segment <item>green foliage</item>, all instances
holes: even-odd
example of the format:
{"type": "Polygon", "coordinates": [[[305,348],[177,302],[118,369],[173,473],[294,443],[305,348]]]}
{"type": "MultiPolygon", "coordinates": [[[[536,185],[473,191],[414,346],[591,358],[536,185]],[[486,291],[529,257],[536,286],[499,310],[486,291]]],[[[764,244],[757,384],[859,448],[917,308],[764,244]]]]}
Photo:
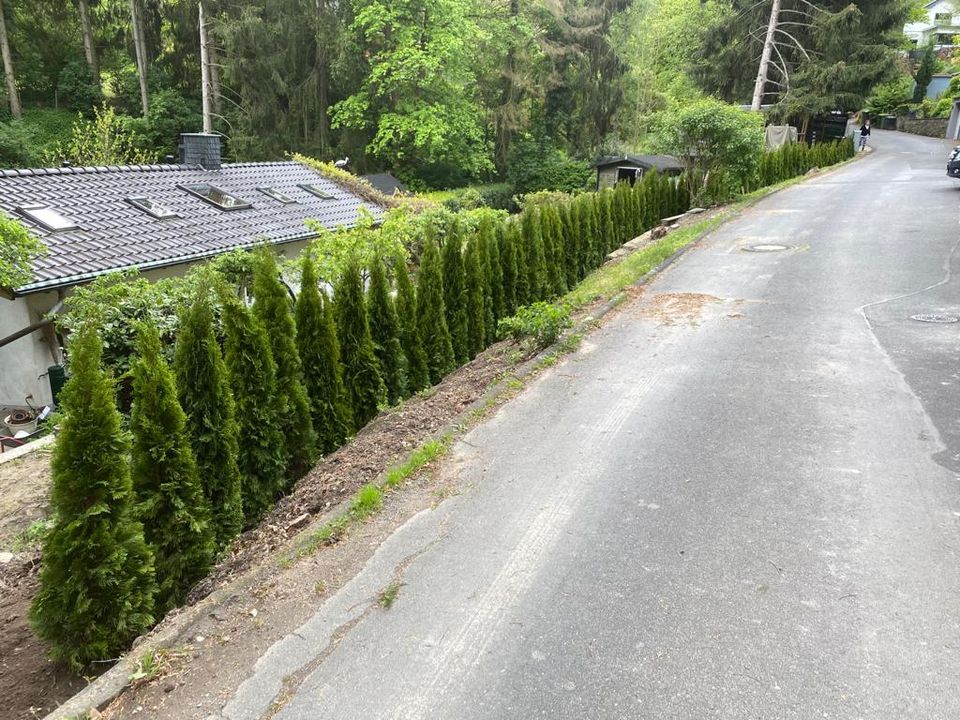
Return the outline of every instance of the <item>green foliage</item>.
{"type": "Polygon", "coordinates": [[[386,386],[388,403],[394,405],[407,395],[407,364],[400,340],[399,326],[394,302],[391,297],[386,268],[381,260],[376,259],[370,269],[370,280],[367,301],[371,338],[373,342],[374,350],[380,365],[383,380],[386,386]]]}
{"type": "Polygon", "coordinates": [[[503,301],[502,270],[497,235],[501,222],[490,217],[483,217],[480,222],[477,231],[477,237],[480,265],[480,270],[483,276],[483,295],[484,338],[487,345],[491,344],[496,338],[496,325],[498,318],[504,314],[503,301]]]}
{"type": "Polygon", "coordinates": [[[507,167],[507,175],[515,193],[522,194],[543,190],[570,192],[585,189],[594,180],[594,171],[588,162],[571,159],[565,151],[553,145],[547,138],[527,136],[514,141],[507,167]]]}
{"type": "Polygon", "coordinates": [[[563,330],[571,326],[570,310],[566,305],[543,302],[537,302],[519,309],[514,316],[500,320],[499,327],[501,337],[511,337],[516,341],[529,337],[532,341],[536,349],[543,349],[556,342],[563,330]]]}
{"type": "Polygon", "coordinates": [[[302,262],[301,288],[295,310],[298,348],[304,371],[304,381],[311,403],[313,425],[317,433],[318,449],[324,454],[329,454],[341,446],[351,432],[353,424],[352,413],[343,382],[339,345],[332,304],[318,288],[315,268],[311,253],[305,252],[302,262]]]}
{"type": "Polygon", "coordinates": [[[430,386],[430,377],[427,365],[427,359],[417,322],[417,301],[416,294],[405,263],[399,263],[395,268],[397,290],[396,307],[400,340],[406,361],[410,391],[415,392],[430,386]]]}
{"type": "Polygon", "coordinates": [[[275,401],[280,422],[280,430],[286,444],[286,463],[288,476],[292,480],[298,479],[311,469],[316,456],[316,434],[313,427],[309,398],[303,384],[302,368],[296,342],[296,328],[292,311],[292,300],[280,278],[275,255],[271,249],[260,248],[255,257],[253,286],[255,299],[254,312],[267,332],[276,369],[276,396],[275,401]]]}
{"type": "Polygon", "coordinates": [[[422,252],[417,285],[417,325],[424,350],[431,384],[436,384],[455,367],[454,353],[450,333],[447,325],[440,255],[432,238],[428,237],[422,252]]]}
{"type": "Polygon", "coordinates": [[[375,355],[365,303],[360,268],[354,263],[349,263],[342,272],[335,289],[336,322],[343,369],[344,384],[356,427],[361,428],[375,417],[386,398],[386,388],[382,379],[380,365],[375,355]]]}
{"type": "Polygon", "coordinates": [[[0,212],[0,288],[15,289],[30,282],[33,278],[32,261],[47,254],[47,247],[43,242],[31,235],[21,223],[0,212]]]}
{"type": "Polygon", "coordinates": [[[280,429],[280,419],[278,415],[276,365],[273,359],[269,339],[263,325],[239,300],[223,291],[222,295],[225,338],[225,359],[236,404],[236,414],[238,429],[238,449],[237,464],[240,472],[243,513],[248,526],[254,524],[262,517],[285,486],[285,475],[287,458],[286,443],[280,429]]]}
{"type": "Polygon", "coordinates": [[[141,523],[135,518],[128,457],[129,442],[121,427],[121,417],[115,406],[113,384],[100,365],[100,342],[92,325],[79,327],[70,340],[71,376],[60,395],[61,426],[51,465],[53,484],[50,501],[56,523],[44,542],[39,590],[31,609],[31,624],[39,636],[51,644],[51,656],[80,671],[93,662],[113,658],[153,623],[154,573],[153,558],[145,542],[141,523]]]}
{"type": "Polygon", "coordinates": [[[381,508],[383,500],[383,494],[378,486],[371,484],[367,484],[358,491],[351,505],[351,513],[354,519],[359,520],[364,520],[376,513],[381,508]]]}
{"type": "Polygon", "coordinates": [[[314,220],[306,220],[307,227],[318,233],[318,238],[311,243],[310,250],[313,255],[319,279],[332,285],[350,264],[362,268],[369,267],[377,259],[390,263],[406,261],[408,253],[405,242],[410,232],[408,211],[401,209],[390,212],[379,227],[375,228],[373,216],[363,207],[353,228],[330,231],[314,220]]]}
{"type": "Polygon", "coordinates": [[[139,329],[138,356],[133,365],[133,401],[130,424],[133,439],[131,452],[132,482],[137,501],[136,513],[143,526],[145,540],[154,554],[157,589],[155,603],[158,616],[183,602],[189,589],[206,574],[212,563],[215,547],[210,521],[210,509],[203,495],[194,455],[191,450],[186,428],[187,418],[178,401],[173,374],[161,356],[160,338],[155,328],[143,324],[139,329]]]}
{"type": "Polygon", "coordinates": [[[890,81],[876,86],[867,101],[864,110],[871,115],[896,115],[905,112],[911,103],[911,79],[906,76],[901,76],[890,81]]]}
{"type": "Polygon", "coordinates": [[[454,222],[444,238],[442,251],[444,303],[445,312],[456,364],[460,365],[469,360],[468,315],[466,297],[467,290],[463,256],[462,228],[460,222],[454,222]]]}
{"type": "Polygon", "coordinates": [[[521,233],[519,238],[518,249],[523,249],[518,254],[518,274],[525,278],[525,293],[521,296],[520,292],[517,293],[517,303],[528,303],[537,301],[547,296],[549,288],[540,208],[533,206],[526,209],[523,213],[520,220],[521,233]],[[524,258],[521,270],[520,257],[524,258]]]}
{"type": "Polygon", "coordinates": [[[932,39],[924,48],[920,63],[914,75],[915,85],[912,98],[914,103],[919,103],[923,101],[926,96],[927,89],[937,69],[938,63],[932,39]]]}
{"type": "Polygon", "coordinates": [[[485,301],[485,297],[488,293],[486,281],[487,277],[483,270],[481,262],[480,239],[475,235],[468,240],[464,259],[466,286],[465,296],[467,317],[467,342],[468,356],[471,360],[484,350],[486,343],[486,329],[487,323],[485,301]]]}
{"type": "Polygon", "coordinates": [[[208,287],[201,287],[181,314],[174,355],[174,367],[180,404],[187,417],[187,430],[194,455],[217,546],[223,549],[243,528],[243,511],[239,470],[237,465],[238,449],[238,432],[234,401],[230,389],[227,371],[215,333],[213,310],[208,287]]]}
{"type": "Polygon", "coordinates": [[[518,222],[504,222],[498,228],[497,243],[500,250],[501,270],[501,275],[503,291],[503,308],[499,318],[513,313],[519,305],[518,298],[520,291],[518,287],[520,276],[518,261],[517,247],[519,232],[518,222]]]}
{"type": "Polygon", "coordinates": [[[66,145],[57,145],[50,153],[48,161],[55,165],[65,160],[79,166],[100,166],[156,163],[159,158],[159,151],[140,148],[136,133],[126,125],[122,117],[118,115],[112,107],[104,104],[94,110],[93,118],[87,119],[79,115],[66,145]]]}

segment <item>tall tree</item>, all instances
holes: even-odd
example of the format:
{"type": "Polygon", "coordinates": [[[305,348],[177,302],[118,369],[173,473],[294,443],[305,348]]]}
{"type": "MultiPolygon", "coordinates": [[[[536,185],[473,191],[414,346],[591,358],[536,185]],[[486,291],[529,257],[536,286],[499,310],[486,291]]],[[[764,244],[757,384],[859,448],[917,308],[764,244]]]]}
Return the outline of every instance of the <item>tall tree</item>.
{"type": "Polygon", "coordinates": [[[85,325],[72,335],[69,348],[71,376],[59,397],[62,418],[51,464],[53,483],[50,501],[55,524],[44,541],[39,590],[31,608],[31,622],[36,633],[51,644],[51,656],[80,671],[94,661],[111,659],[124,650],[132,639],[152,626],[155,586],[153,557],[144,540],[143,527],[135,517],[128,456],[129,445],[115,401],[115,384],[101,368],[102,343],[91,325],[85,325]]]}
{"type": "Polygon", "coordinates": [[[450,334],[448,329],[444,304],[444,290],[441,269],[441,260],[435,243],[431,237],[426,237],[421,259],[417,287],[417,323],[426,356],[431,384],[438,384],[455,366],[454,353],[450,334]]]}
{"type": "Polygon", "coordinates": [[[181,316],[174,355],[174,367],[180,404],[187,416],[187,428],[206,502],[210,509],[211,521],[218,547],[225,547],[243,528],[243,512],[240,475],[237,464],[238,444],[234,401],[230,390],[227,372],[214,329],[212,306],[209,297],[209,285],[203,284],[181,316]]]}
{"type": "Polygon", "coordinates": [[[468,327],[468,319],[466,297],[466,283],[463,259],[462,227],[459,222],[454,222],[450,227],[443,241],[442,255],[444,302],[446,317],[457,365],[460,365],[467,361],[469,354],[468,327]]]}
{"type": "Polygon", "coordinates": [[[395,306],[390,291],[386,268],[382,260],[378,257],[371,263],[367,305],[371,335],[375,353],[379,361],[387,391],[387,399],[390,405],[395,405],[406,395],[407,385],[407,364],[400,341],[400,335],[395,306]]]}
{"type": "Polygon", "coordinates": [[[475,234],[468,241],[464,257],[466,288],[465,296],[467,315],[467,350],[469,359],[473,359],[485,349],[486,320],[485,313],[486,277],[481,264],[480,241],[475,234]]]}
{"type": "Polygon", "coordinates": [[[417,301],[416,294],[405,263],[399,260],[396,265],[397,297],[396,304],[401,342],[407,362],[409,381],[409,391],[414,392],[430,386],[430,377],[427,365],[427,359],[417,322],[417,301]]]}
{"type": "Polygon", "coordinates": [[[255,299],[254,312],[267,331],[276,368],[277,395],[275,400],[279,412],[281,432],[286,441],[287,471],[291,480],[299,479],[312,467],[316,454],[316,434],[313,427],[309,399],[303,384],[302,366],[296,343],[296,328],[292,313],[291,300],[280,278],[274,252],[262,247],[255,256],[253,286],[255,299]]]}
{"type": "Polygon", "coordinates": [[[92,79],[98,89],[101,85],[99,62],[90,9],[89,0],[76,0],[81,26],[85,55],[92,79]]]}
{"type": "Polygon", "coordinates": [[[18,120],[22,117],[22,111],[16,77],[8,35],[5,11],[3,1],[0,0],[0,51],[3,61],[8,103],[11,115],[18,120]]]}
{"type": "Polygon", "coordinates": [[[304,380],[311,403],[313,422],[318,438],[318,449],[328,455],[342,445],[352,430],[352,414],[343,381],[339,347],[332,305],[318,288],[315,266],[311,252],[306,252],[302,261],[301,290],[297,299],[296,312],[297,339],[299,352],[304,368],[304,380]]]}
{"type": "Polygon", "coordinates": [[[142,113],[145,118],[149,112],[149,102],[148,71],[149,63],[145,30],[144,8],[141,0],[129,0],[131,23],[131,31],[134,47],[140,93],[142,113]]]}
{"type": "Polygon", "coordinates": [[[189,589],[208,572],[216,549],[210,521],[210,509],[204,497],[186,429],[186,416],[177,400],[173,374],[162,357],[160,338],[156,326],[144,324],[138,328],[137,355],[132,364],[133,394],[130,427],[133,439],[131,457],[133,487],[137,501],[137,515],[143,525],[145,539],[154,554],[157,585],[156,608],[158,616],[183,602],[189,589]]]}

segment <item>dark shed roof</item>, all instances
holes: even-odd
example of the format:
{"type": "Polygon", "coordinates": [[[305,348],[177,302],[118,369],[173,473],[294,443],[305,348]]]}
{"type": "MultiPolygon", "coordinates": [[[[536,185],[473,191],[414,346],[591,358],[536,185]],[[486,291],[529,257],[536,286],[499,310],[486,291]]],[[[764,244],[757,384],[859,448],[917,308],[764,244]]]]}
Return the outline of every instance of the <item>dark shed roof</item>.
{"type": "Polygon", "coordinates": [[[133,268],[148,269],[185,263],[265,241],[277,244],[310,238],[315,234],[304,226],[304,220],[312,217],[331,229],[354,226],[360,206],[364,206],[378,219],[382,211],[305,166],[292,162],[226,164],[219,170],[204,170],[198,166],[170,165],[19,170],[0,171],[0,209],[20,221],[47,245],[50,253],[34,262],[35,280],[16,291],[25,293],[75,284],[114,270],[133,268]],[[52,232],[16,211],[19,205],[42,202],[79,226],[75,229],[52,232]],[[249,209],[221,210],[178,186],[201,183],[212,185],[251,203],[249,209]],[[178,217],[157,219],[130,204],[125,198],[143,196],[177,213],[178,217]],[[278,190],[296,202],[287,205],[258,190],[266,187],[278,190]],[[305,184],[314,185],[333,197],[326,200],[298,186],[305,184]]]}
{"type": "Polygon", "coordinates": [[[403,194],[407,192],[407,189],[402,182],[390,173],[376,173],[361,176],[366,180],[376,189],[385,195],[392,196],[396,194],[403,194]]]}
{"type": "Polygon", "coordinates": [[[612,165],[620,166],[631,165],[647,170],[654,169],[664,172],[675,172],[685,170],[684,165],[675,157],[663,155],[622,155],[620,156],[609,156],[601,158],[594,166],[598,168],[608,167],[612,165]]]}

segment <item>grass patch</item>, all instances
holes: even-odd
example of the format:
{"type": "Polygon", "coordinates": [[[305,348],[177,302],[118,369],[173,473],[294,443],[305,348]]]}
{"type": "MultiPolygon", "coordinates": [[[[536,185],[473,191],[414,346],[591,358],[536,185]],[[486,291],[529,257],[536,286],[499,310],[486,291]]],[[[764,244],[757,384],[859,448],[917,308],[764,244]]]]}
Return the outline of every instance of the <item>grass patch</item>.
{"type": "Polygon", "coordinates": [[[40,549],[46,537],[55,524],[53,517],[35,521],[28,527],[13,538],[11,544],[12,551],[15,553],[30,550],[40,549]]]}
{"type": "Polygon", "coordinates": [[[391,489],[396,487],[411,477],[423,467],[445,453],[449,446],[449,436],[440,439],[429,441],[413,452],[405,462],[389,470],[383,484],[385,488],[391,489]]]}
{"type": "Polygon", "coordinates": [[[350,508],[350,514],[354,520],[365,520],[374,514],[382,507],[383,497],[382,490],[377,485],[371,484],[367,484],[360,489],[354,498],[350,508]]]}
{"type": "Polygon", "coordinates": [[[382,609],[389,609],[393,605],[398,596],[400,591],[401,583],[397,581],[393,581],[378,594],[378,603],[382,609]]]}
{"type": "Polygon", "coordinates": [[[182,653],[175,653],[167,648],[157,648],[143,653],[138,660],[136,668],[129,678],[129,682],[136,685],[145,684],[150,682],[158,677],[166,671],[170,661],[174,655],[182,655],[182,653]]]}

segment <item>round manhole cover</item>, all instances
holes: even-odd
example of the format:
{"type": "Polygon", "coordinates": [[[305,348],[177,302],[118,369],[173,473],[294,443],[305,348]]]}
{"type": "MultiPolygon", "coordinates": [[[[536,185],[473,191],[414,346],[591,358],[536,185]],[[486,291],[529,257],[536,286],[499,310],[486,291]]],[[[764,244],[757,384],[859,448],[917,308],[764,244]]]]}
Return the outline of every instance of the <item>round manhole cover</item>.
{"type": "Polygon", "coordinates": [[[788,245],[766,243],[764,244],[756,244],[743,248],[744,251],[749,252],[764,253],[785,251],[789,249],[788,245]]]}
{"type": "Polygon", "coordinates": [[[911,316],[911,319],[916,321],[928,323],[950,324],[960,322],[960,317],[951,315],[939,314],[918,314],[911,316]]]}

